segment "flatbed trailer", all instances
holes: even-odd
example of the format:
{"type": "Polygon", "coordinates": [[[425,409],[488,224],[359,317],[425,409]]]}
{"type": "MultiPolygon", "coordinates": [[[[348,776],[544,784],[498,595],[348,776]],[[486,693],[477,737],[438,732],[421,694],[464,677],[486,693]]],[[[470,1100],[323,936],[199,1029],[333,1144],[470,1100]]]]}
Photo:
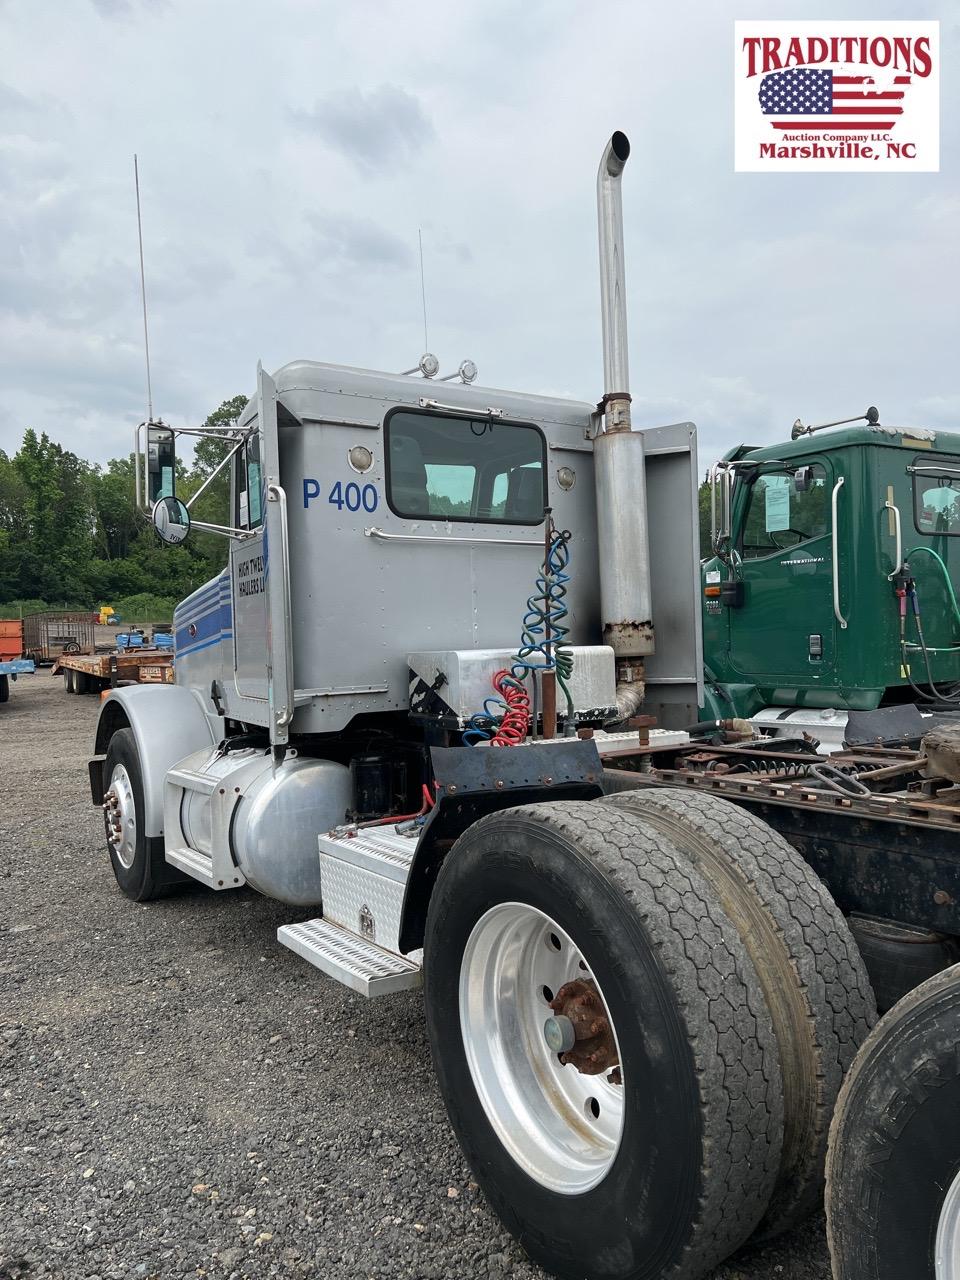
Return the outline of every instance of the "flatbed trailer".
{"type": "Polygon", "coordinates": [[[86,693],[133,684],[174,684],[173,655],[169,649],[145,648],[116,650],[106,653],[83,654],[63,653],[54,663],[52,674],[62,673],[67,693],[86,693]]]}
{"type": "Polygon", "coordinates": [[[0,660],[0,703],[8,702],[10,691],[10,680],[16,681],[18,675],[32,673],[35,669],[33,661],[29,659],[15,658],[16,659],[0,660]]]}

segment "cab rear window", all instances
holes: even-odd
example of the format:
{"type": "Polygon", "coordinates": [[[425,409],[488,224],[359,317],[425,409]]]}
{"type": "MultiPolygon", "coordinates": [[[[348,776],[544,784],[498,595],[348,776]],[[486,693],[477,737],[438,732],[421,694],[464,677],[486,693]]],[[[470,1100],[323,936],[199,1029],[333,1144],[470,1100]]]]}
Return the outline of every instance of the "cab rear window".
{"type": "Polygon", "coordinates": [[[913,486],[915,526],[920,533],[936,536],[960,536],[960,458],[919,456],[914,463],[913,486]]]}
{"type": "Polygon", "coordinates": [[[546,447],[543,435],[535,426],[397,410],[389,415],[385,425],[387,465],[387,496],[390,509],[401,517],[512,524],[541,524],[546,508],[546,447]]]}

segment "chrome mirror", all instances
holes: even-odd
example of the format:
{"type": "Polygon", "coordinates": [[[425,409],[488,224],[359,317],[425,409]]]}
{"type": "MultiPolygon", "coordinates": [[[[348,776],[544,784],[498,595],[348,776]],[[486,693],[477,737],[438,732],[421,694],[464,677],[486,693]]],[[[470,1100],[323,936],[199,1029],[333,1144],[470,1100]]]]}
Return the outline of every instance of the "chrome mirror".
{"type": "Polygon", "coordinates": [[[190,514],[184,502],[172,495],[158,499],[154,506],[152,516],[154,528],[161,539],[168,544],[178,544],[184,541],[189,533],[191,522],[190,514]]]}

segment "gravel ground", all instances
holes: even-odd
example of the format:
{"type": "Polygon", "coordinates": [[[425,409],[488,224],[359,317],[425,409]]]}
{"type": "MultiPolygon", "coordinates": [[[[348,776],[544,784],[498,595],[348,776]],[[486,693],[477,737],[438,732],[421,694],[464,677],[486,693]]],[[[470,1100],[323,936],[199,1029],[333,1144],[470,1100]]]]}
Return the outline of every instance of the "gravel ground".
{"type": "MultiPolygon", "coordinates": [[[[99,815],[90,804],[86,768],[97,712],[96,698],[66,696],[61,680],[44,672],[18,680],[1,712],[0,867],[3,941],[0,963],[0,1279],[44,1277],[72,1280],[167,1277],[457,1278],[469,1276],[544,1278],[488,1211],[450,1133],[431,1071],[420,994],[405,994],[368,1002],[320,975],[274,941],[277,924],[303,916],[248,892],[214,895],[199,889],[155,904],[134,905],[117,892],[104,850],[99,815]]],[[[822,1217],[766,1249],[743,1252],[715,1273],[713,1280],[830,1280],[822,1217]]]]}

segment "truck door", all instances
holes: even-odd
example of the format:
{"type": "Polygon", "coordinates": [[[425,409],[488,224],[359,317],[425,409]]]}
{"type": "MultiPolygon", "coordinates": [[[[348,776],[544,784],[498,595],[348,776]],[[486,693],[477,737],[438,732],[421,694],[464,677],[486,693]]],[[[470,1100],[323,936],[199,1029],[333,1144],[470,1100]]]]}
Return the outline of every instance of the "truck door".
{"type": "Polygon", "coordinates": [[[836,628],[832,592],[831,493],[835,481],[831,464],[820,458],[800,469],[765,468],[744,481],[744,498],[736,504],[739,529],[734,543],[736,576],[743,582],[741,605],[728,608],[730,665],[749,679],[778,680],[786,702],[797,687],[831,683],[836,661],[836,628]]]}
{"type": "Polygon", "coordinates": [[[243,696],[267,701],[267,646],[266,567],[263,522],[263,493],[259,431],[254,431],[237,457],[235,473],[233,521],[236,527],[251,531],[251,537],[241,540],[231,540],[230,561],[234,619],[235,676],[237,691],[243,696]]]}

